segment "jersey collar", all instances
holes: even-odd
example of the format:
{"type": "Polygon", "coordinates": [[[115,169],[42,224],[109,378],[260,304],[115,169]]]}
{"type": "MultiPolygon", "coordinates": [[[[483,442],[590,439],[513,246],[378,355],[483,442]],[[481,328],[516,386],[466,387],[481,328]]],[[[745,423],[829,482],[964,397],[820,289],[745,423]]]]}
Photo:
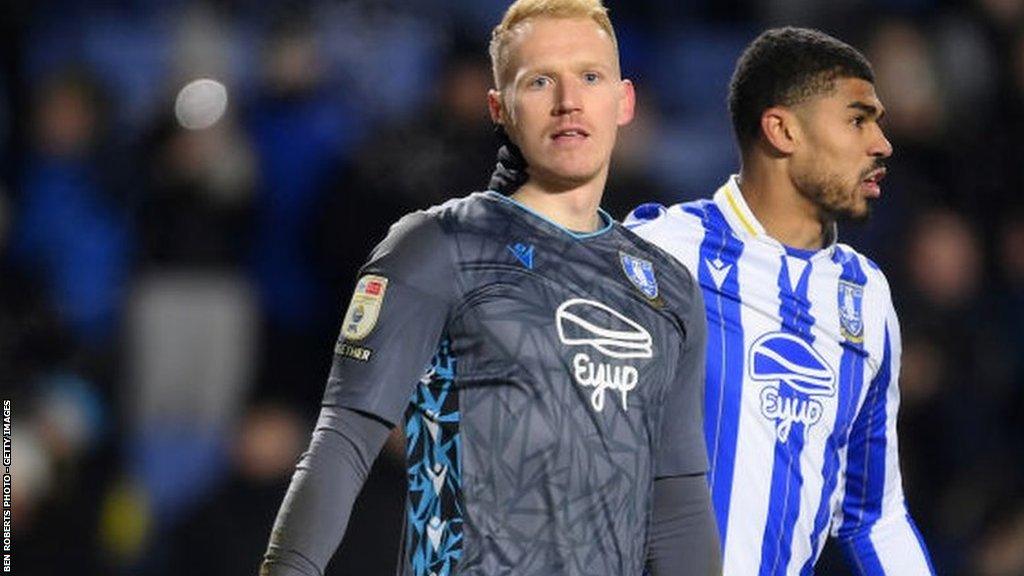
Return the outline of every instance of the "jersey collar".
{"type": "Polygon", "coordinates": [[[514,199],[499,192],[492,190],[488,190],[483,194],[509,204],[543,221],[549,225],[557,229],[559,232],[564,233],[576,239],[586,239],[602,235],[612,229],[614,223],[614,219],[606,211],[599,207],[598,214],[602,224],[598,230],[591,232],[577,232],[565,227],[544,215],[520,203],[514,199]]]}
{"type": "MultiPolygon", "coordinates": [[[[739,175],[733,174],[718,190],[713,196],[713,200],[734,232],[742,238],[752,238],[770,245],[782,252],[786,252],[786,247],[776,239],[768,235],[763,226],[757,219],[743,197],[738,184],[739,175]]],[[[815,254],[831,254],[837,242],[837,225],[833,222],[827,232],[824,248],[815,254]]]]}

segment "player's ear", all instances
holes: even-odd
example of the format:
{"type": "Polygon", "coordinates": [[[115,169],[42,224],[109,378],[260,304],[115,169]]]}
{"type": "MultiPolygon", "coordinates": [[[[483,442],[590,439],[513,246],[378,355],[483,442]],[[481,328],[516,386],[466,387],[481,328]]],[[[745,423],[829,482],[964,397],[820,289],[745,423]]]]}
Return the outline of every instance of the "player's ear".
{"type": "Polygon", "coordinates": [[[762,134],[769,145],[782,154],[790,154],[795,150],[799,137],[799,129],[796,116],[793,111],[783,107],[775,106],[767,109],[762,113],[760,125],[762,134]]]}
{"type": "Polygon", "coordinates": [[[629,124],[634,118],[636,101],[635,88],[632,82],[627,79],[623,79],[620,84],[620,92],[617,122],[617,126],[623,126],[629,124]]]}
{"type": "Polygon", "coordinates": [[[495,124],[504,125],[505,123],[505,119],[504,108],[502,102],[502,96],[501,92],[495,89],[489,89],[487,96],[488,109],[492,120],[495,124]]]}

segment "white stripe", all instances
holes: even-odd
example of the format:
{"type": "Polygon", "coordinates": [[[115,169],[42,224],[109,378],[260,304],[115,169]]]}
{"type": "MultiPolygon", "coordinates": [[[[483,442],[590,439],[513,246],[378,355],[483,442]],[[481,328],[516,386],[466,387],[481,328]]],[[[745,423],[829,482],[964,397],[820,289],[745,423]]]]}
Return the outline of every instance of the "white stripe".
{"type": "Polygon", "coordinates": [[[699,218],[683,211],[680,206],[676,205],[668,209],[668,217],[658,220],[666,225],[655,233],[665,241],[656,243],[661,246],[672,246],[671,254],[684,264],[695,280],[699,280],[698,272],[699,268],[700,248],[706,233],[699,218]]]}
{"type": "Polygon", "coordinates": [[[787,269],[790,281],[790,286],[794,292],[797,290],[801,277],[808,264],[808,262],[802,258],[790,256],[786,256],[787,262],[787,269]]]}
{"type": "Polygon", "coordinates": [[[917,539],[906,519],[905,514],[900,514],[885,522],[881,521],[874,526],[870,534],[870,539],[886,574],[896,576],[916,576],[930,574],[927,562],[921,550],[917,539]]]}

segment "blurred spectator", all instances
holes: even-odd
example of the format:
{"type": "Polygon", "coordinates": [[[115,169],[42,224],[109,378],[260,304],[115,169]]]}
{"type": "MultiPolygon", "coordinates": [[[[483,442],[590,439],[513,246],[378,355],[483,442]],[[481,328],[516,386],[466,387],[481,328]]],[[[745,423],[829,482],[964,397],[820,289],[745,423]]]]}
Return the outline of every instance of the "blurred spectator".
{"type": "Polygon", "coordinates": [[[13,523],[17,527],[18,566],[31,573],[60,573],[72,570],[92,571],[98,566],[95,543],[86,538],[74,538],[72,534],[91,533],[96,514],[94,503],[102,485],[104,456],[97,453],[104,433],[109,431],[106,406],[95,386],[78,372],[83,366],[70,332],[42,291],[21,265],[11,260],[7,242],[12,216],[6,191],[0,188],[0,357],[0,386],[4,391],[4,398],[12,402],[13,435],[13,523]],[[67,541],[61,555],[52,554],[53,541],[67,541]]]}
{"type": "Polygon", "coordinates": [[[908,279],[897,292],[897,308],[904,323],[904,371],[901,383],[904,399],[901,416],[901,444],[906,483],[914,489],[910,505],[925,531],[933,536],[940,565],[954,566],[964,561],[956,556],[977,533],[988,509],[1004,495],[1013,491],[1020,481],[1021,470],[1004,457],[1014,442],[1005,417],[1006,402],[1012,397],[1010,352],[1000,338],[992,308],[982,296],[983,255],[977,233],[961,215],[952,211],[934,210],[922,213],[912,227],[906,257],[908,279]]]}
{"type": "Polygon", "coordinates": [[[139,192],[137,218],[140,232],[139,262],[143,270],[171,268],[240,269],[250,249],[253,190],[256,166],[248,143],[227,117],[206,130],[186,130],[169,116],[156,126],[144,147],[146,164],[145,187],[139,192]]]}
{"type": "Polygon", "coordinates": [[[176,23],[176,32],[173,44],[174,69],[173,80],[179,80],[203,77],[220,78],[235,84],[235,66],[240,65],[238,52],[243,49],[240,41],[238,28],[222,17],[211,3],[193,3],[184,7],[176,23]]]}
{"type": "Polygon", "coordinates": [[[102,442],[111,430],[105,404],[90,383],[71,373],[40,374],[34,381],[39,397],[15,404],[14,477],[15,519],[19,568],[34,574],[76,573],[95,573],[101,570],[101,561],[95,536],[98,512],[95,503],[99,501],[109,474],[111,460],[109,451],[101,450],[102,442]],[[59,554],[53,554],[54,542],[62,542],[59,554]]]}
{"type": "Polygon", "coordinates": [[[33,148],[22,179],[23,186],[19,196],[12,248],[15,256],[43,286],[60,314],[81,342],[96,348],[109,344],[115,332],[126,280],[131,249],[131,232],[120,196],[123,192],[120,169],[104,147],[104,108],[109,101],[89,74],[83,71],[67,71],[56,76],[39,88],[33,118],[33,148]]]}
{"type": "MultiPolygon", "coordinates": [[[[229,453],[230,472],[226,480],[186,517],[168,537],[168,562],[153,574],[209,576],[255,574],[265,549],[281,497],[288,484],[295,463],[309,438],[308,430],[299,415],[286,405],[274,402],[257,403],[247,411],[232,434],[229,453]]],[[[393,575],[401,537],[400,524],[404,506],[404,437],[401,437],[397,460],[391,451],[396,447],[393,439],[384,450],[389,456],[378,459],[358,500],[351,520],[366,528],[348,534],[327,570],[327,576],[351,574],[393,575]]]]}
{"type": "Polygon", "coordinates": [[[23,267],[14,262],[10,255],[8,239],[11,225],[14,219],[11,212],[12,206],[4,189],[0,187],[0,279],[0,339],[0,383],[13,400],[31,397],[37,376],[68,361],[72,353],[69,334],[43,293],[37,289],[37,282],[27,274],[23,267]]]}
{"type": "MultiPolygon", "coordinates": [[[[377,222],[384,217],[440,203],[454,197],[485,189],[495,162],[497,142],[487,108],[486,95],[493,83],[489,61],[482,55],[483,49],[473,46],[472,51],[454,55],[439,78],[433,100],[427,108],[418,111],[413,120],[377,130],[353,157],[352,176],[344,179],[334,199],[343,202],[354,196],[373,200],[363,208],[372,210],[377,203],[391,207],[391,211],[374,214],[361,211],[348,217],[365,218],[369,216],[377,222]]],[[[352,210],[347,206],[339,206],[335,214],[352,210]]],[[[346,244],[344,252],[355,250],[346,244]]]]}
{"type": "Polygon", "coordinates": [[[1024,506],[1018,502],[1016,505],[999,510],[992,522],[986,526],[971,562],[970,571],[975,576],[1017,576],[1024,573],[1024,506]]]}
{"type": "Polygon", "coordinates": [[[247,112],[246,123],[251,133],[260,169],[256,187],[252,267],[264,320],[263,362],[260,366],[261,389],[274,396],[300,399],[313,407],[323,390],[330,348],[329,334],[337,322],[338,296],[330,292],[325,276],[331,272],[318,266],[320,252],[314,226],[330,188],[359,134],[359,120],[328,92],[319,45],[305,16],[292,15],[277,25],[267,42],[264,55],[264,86],[247,112]]]}
{"type": "Polygon", "coordinates": [[[890,170],[882,186],[882,198],[873,209],[871,219],[863,224],[843,225],[840,232],[841,240],[861,249],[888,270],[901,270],[905,265],[905,245],[892,239],[905,237],[906,224],[917,212],[938,201],[949,203],[954,191],[946,184],[954,178],[954,168],[946,144],[947,110],[942,99],[940,81],[930,43],[922,26],[908,19],[889,17],[872,28],[866,46],[866,53],[873,66],[876,76],[876,88],[887,111],[882,123],[894,148],[894,154],[888,162],[890,170]]]}
{"type": "Polygon", "coordinates": [[[1001,30],[1014,31],[1024,20],[1024,1],[1020,0],[977,0],[976,4],[980,6],[984,14],[987,15],[994,26],[1001,30]]]}
{"type": "MultiPolygon", "coordinates": [[[[12,410],[21,410],[28,407],[36,377],[59,353],[50,346],[59,341],[59,326],[28,281],[10,261],[7,248],[8,233],[11,220],[10,205],[5,188],[0,188],[0,276],[4,281],[0,283],[0,381],[5,393],[4,398],[12,401],[12,410]]],[[[20,458],[14,465],[14,495],[21,504],[14,512],[14,522],[31,530],[32,522],[39,500],[45,497],[52,481],[52,470],[38,439],[29,426],[20,423],[20,418],[15,420],[17,434],[14,438],[20,458]]]]}
{"type": "MultiPolygon", "coordinates": [[[[979,116],[978,111],[996,105],[999,85],[999,71],[996,50],[983,20],[968,12],[956,11],[941,18],[934,29],[932,44],[934,48],[929,73],[938,77],[945,106],[946,127],[956,127],[957,132],[962,131],[973,137],[988,128],[977,122],[979,116]]],[[[963,138],[962,134],[952,133],[952,137],[963,138]]]]}
{"type": "Polygon", "coordinates": [[[386,233],[388,226],[407,212],[442,203],[451,198],[486,189],[495,161],[498,143],[487,109],[486,94],[493,83],[489,62],[483,55],[483,47],[467,47],[453,56],[440,76],[430,106],[418,111],[413,121],[381,127],[354,154],[347,170],[341,173],[320,214],[317,225],[323,250],[322,272],[329,274],[337,300],[329,309],[333,322],[339,321],[343,297],[347,297],[367,254],[386,233]]]}
{"type": "Polygon", "coordinates": [[[256,575],[281,495],[286,488],[295,464],[309,436],[302,419],[293,411],[282,405],[264,404],[255,406],[247,411],[232,432],[226,457],[230,470],[225,480],[217,490],[205,496],[200,504],[168,535],[170,554],[159,574],[176,575],[186,574],[194,576],[256,575]]]}
{"type": "MultiPolygon", "coordinates": [[[[44,506],[50,494],[54,481],[53,463],[46,452],[41,440],[31,424],[17,423],[12,429],[12,453],[18,454],[18,461],[12,460],[12,497],[19,505],[12,509],[12,520],[19,528],[19,535],[25,535],[24,542],[33,547],[45,545],[37,535],[40,527],[38,516],[40,507],[44,506]]],[[[30,556],[29,563],[34,560],[30,556]]],[[[24,406],[19,403],[19,409],[24,406]]]]}
{"type": "Polygon", "coordinates": [[[124,407],[127,427],[127,483],[112,492],[110,503],[123,496],[128,517],[145,518],[144,527],[131,545],[112,543],[112,554],[121,563],[132,565],[149,545],[153,545],[228,473],[225,454],[229,433],[255,379],[253,366],[258,338],[259,317],[252,286],[242,270],[248,247],[254,168],[250,150],[229,115],[204,130],[186,130],[168,115],[158,123],[142,148],[141,189],[137,192],[135,217],[141,233],[136,277],[127,303],[124,407]],[[145,503],[135,510],[134,502],[145,503]]]}
{"type": "Polygon", "coordinates": [[[272,330],[303,331],[323,321],[322,311],[333,302],[328,298],[319,271],[310,260],[317,251],[309,227],[338,167],[349,152],[357,134],[357,120],[326,93],[323,65],[316,40],[307,22],[289,20],[279,25],[266,45],[264,89],[248,109],[247,125],[251,132],[260,167],[256,201],[254,268],[262,302],[272,330]]]}
{"type": "MultiPolygon", "coordinates": [[[[147,518],[144,544],[157,546],[163,536],[197,501],[218,485],[228,470],[225,455],[229,434],[254,377],[253,370],[257,340],[257,308],[248,284],[230,271],[202,272],[177,269],[149,275],[137,282],[128,304],[124,403],[126,415],[128,471],[133,493],[144,499],[145,507],[140,513],[147,518]]],[[[159,563],[160,556],[148,552],[143,559],[159,563]]],[[[132,553],[124,559],[133,562],[132,553]]]]}
{"type": "Polygon", "coordinates": [[[874,69],[880,97],[887,109],[886,124],[888,136],[904,144],[930,142],[943,133],[945,120],[944,114],[945,108],[940,95],[938,80],[928,39],[919,27],[905,21],[892,19],[884,22],[874,30],[868,55],[874,69]]]}

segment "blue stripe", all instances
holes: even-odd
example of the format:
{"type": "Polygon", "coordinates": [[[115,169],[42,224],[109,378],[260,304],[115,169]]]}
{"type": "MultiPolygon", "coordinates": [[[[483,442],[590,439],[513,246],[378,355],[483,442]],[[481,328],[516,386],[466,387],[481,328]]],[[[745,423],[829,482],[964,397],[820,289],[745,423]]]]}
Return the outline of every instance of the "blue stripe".
{"type": "Polygon", "coordinates": [[[886,438],[886,398],[891,374],[891,346],[889,330],[885,327],[883,354],[880,369],[871,383],[863,406],[851,433],[848,454],[847,477],[847,490],[843,504],[844,521],[839,531],[839,538],[848,542],[844,548],[852,564],[858,566],[862,574],[881,576],[885,574],[877,553],[869,538],[871,528],[880,517],[885,478],[886,438]]]}
{"type": "MultiPolygon", "coordinates": [[[[826,441],[822,474],[824,481],[810,542],[812,553],[800,571],[801,576],[812,576],[814,565],[820,552],[819,542],[831,516],[831,499],[837,485],[840,462],[839,452],[846,444],[850,425],[863,383],[864,355],[863,342],[853,342],[844,340],[842,344],[843,348],[838,386],[838,406],[834,428],[826,441]]],[[[856,257],[847,256],[837,247],[834,253],[833,261],[843,266],[840,279],[863,288],[866,284],[867,278],[863,272],[856,257]]]]}
{"type": "MultiPolygon", "coordinates": [[[[800,465],[800,455],[804,446],[804,423],[794,422],[785,442],[776,441],[769,500],[769,510],[762,540],[761,558],[759,575],[770,576],[784,572],[790,560],[793,531],[799,514],[800,496],[803,480],[800,465]]],[[[807,263],[795,288],[791,286],[787,256],[780,255],[781,265],[778,280],[780,307],[781,331],[801,336],[808,344],[814,344],[811,329],[815,321],[810,312],[810,303],[808,299],[808,282],[814,263],[807,263]]],[[[786,383],[779,381],[779,396],[783,398],[797,398],[801,396],[786,383]]]]}
{"type": "Polygon", "coordinates": [[[694,204],[685,205],[682,210],[703,220],[705,236],[700,248],[700,261],[698,267],[698,279],[702,288],[707,316],[707,350],[705,402],[705,437],[709,460],[709,485],[716,514],[722,548],[726,545],[731,489],[733,479],[743,380],[744,352],[744,338],[741,320],[741,305],[738,281],[738,261],[743,251],[743,243],[730,232],[728,224],[721,212],[713,203],[705,202],[700,205],[694,204]],[[711,273],[710,262],[720,262],[719,270],[730,267],[719,290],[711,273]]]}
{"type": "Polygon", "coordinates": [[[869,539],[865,536],[864,538],[856,539],[850,541],[844,544],[842,548],[850,566],[855,567],[858,575],[863,576],[885,576],[884,568],[881,564],[880,560],[869,539]]]}
{"type": "Polygon", "coordinates": [[[887,326],[885,330],[883,356],[879,370],[872,382],[863,406],[851,433],[848,453],[847,482],[854,489],[847,491],[843,505],[844,521],[840,529],[840,537],[849,536],[873,525],[880,516],[885,477],[886,437],[886,392],[889,385],[891,366],[891,345],[889,331],[887,326]]]}

